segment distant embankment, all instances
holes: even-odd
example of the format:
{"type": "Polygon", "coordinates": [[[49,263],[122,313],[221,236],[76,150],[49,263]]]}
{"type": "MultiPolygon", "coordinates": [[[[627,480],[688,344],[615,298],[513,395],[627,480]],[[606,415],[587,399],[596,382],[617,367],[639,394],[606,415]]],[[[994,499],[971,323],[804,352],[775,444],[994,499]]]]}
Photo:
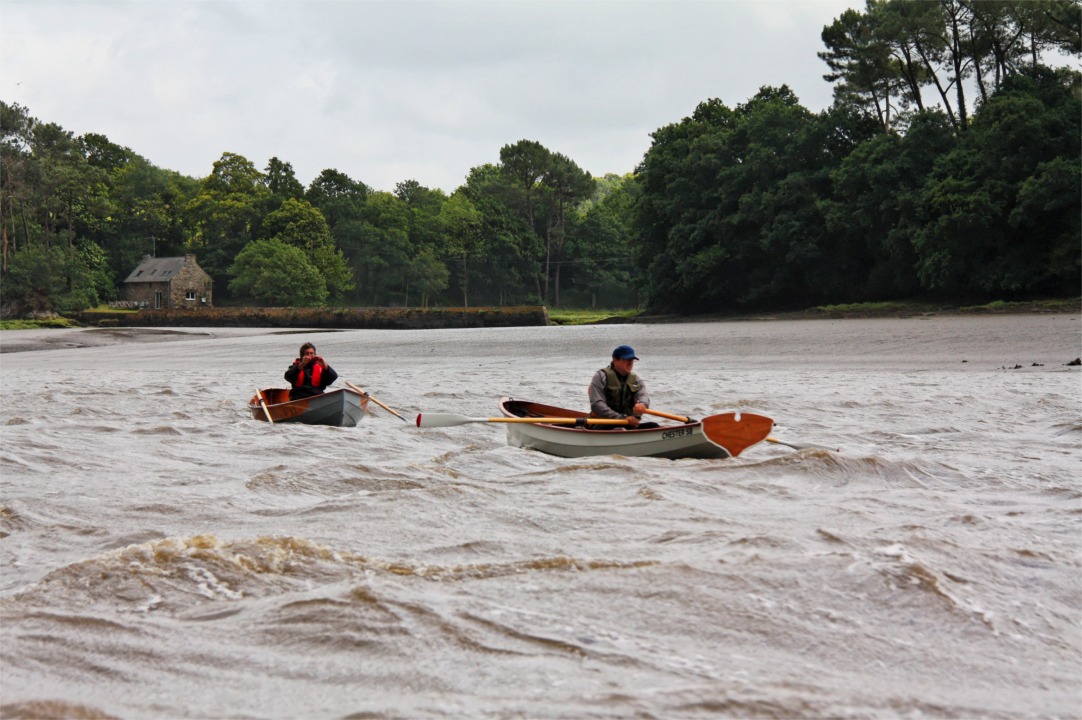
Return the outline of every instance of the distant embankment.
{"type": "Polygon", "coordinates": [[[69,317],[85,325],[117,327],[283,327],[349,329],[424,329],[544,326],[550,323],[545,306],[524,306],[520,307],[434,308],[277,308],[243,307],[210,308],[197,310],[143,310],[136,312],[89,312],[73,313],[69,317]]]}

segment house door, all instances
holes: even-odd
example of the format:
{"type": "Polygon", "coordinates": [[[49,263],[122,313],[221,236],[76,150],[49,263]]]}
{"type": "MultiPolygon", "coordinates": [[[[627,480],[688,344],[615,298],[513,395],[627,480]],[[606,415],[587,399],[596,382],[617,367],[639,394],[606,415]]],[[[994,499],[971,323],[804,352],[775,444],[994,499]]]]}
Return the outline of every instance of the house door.
{"type": "Polygon", "coordinates": [[[162,294],[160,291],[156,291],[154,295],[154,309],[162,309],[162,294]]]}

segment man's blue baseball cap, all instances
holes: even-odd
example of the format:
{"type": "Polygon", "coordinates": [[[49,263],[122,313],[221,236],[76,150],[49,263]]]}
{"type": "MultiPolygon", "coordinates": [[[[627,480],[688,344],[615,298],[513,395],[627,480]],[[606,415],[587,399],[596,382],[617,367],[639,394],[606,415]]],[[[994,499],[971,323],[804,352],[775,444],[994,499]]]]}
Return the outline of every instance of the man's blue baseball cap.
{"type": "Polygon", "coordinates": [[[612,355],[613,359],[627,360],[625,359],[639,360],[634,351],[633,348],[627,345],[622,345],[615,348],[612,355]]]}

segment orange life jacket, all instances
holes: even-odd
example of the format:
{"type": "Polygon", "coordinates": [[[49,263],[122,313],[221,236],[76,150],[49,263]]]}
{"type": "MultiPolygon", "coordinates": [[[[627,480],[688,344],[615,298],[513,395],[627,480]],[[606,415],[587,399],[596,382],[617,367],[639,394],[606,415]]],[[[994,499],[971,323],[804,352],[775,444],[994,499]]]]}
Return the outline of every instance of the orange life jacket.
{"type": "MultiPolygon", "coordinates": [[[[313,362],[310,366],[311,378],[310,385],[316,387],[320,387],[320,383],[322,371],[322,366],[313,362]]],[[[297,377],[293,384],[294,387],[299,387],[305,384],[304,379],[306,370],[302,369],[298,373],[297,377]]]]}

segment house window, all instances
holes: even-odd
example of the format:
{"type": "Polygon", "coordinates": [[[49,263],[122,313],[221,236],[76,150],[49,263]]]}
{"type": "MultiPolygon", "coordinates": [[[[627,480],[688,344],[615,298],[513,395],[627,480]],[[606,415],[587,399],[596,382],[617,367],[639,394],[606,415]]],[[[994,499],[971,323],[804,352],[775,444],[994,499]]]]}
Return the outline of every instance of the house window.
{"type": "Polygon", "coordinates": [[[193,290],[188,290],[185,299],[188,301],[196,301],[196,292],[193,290]]]}

